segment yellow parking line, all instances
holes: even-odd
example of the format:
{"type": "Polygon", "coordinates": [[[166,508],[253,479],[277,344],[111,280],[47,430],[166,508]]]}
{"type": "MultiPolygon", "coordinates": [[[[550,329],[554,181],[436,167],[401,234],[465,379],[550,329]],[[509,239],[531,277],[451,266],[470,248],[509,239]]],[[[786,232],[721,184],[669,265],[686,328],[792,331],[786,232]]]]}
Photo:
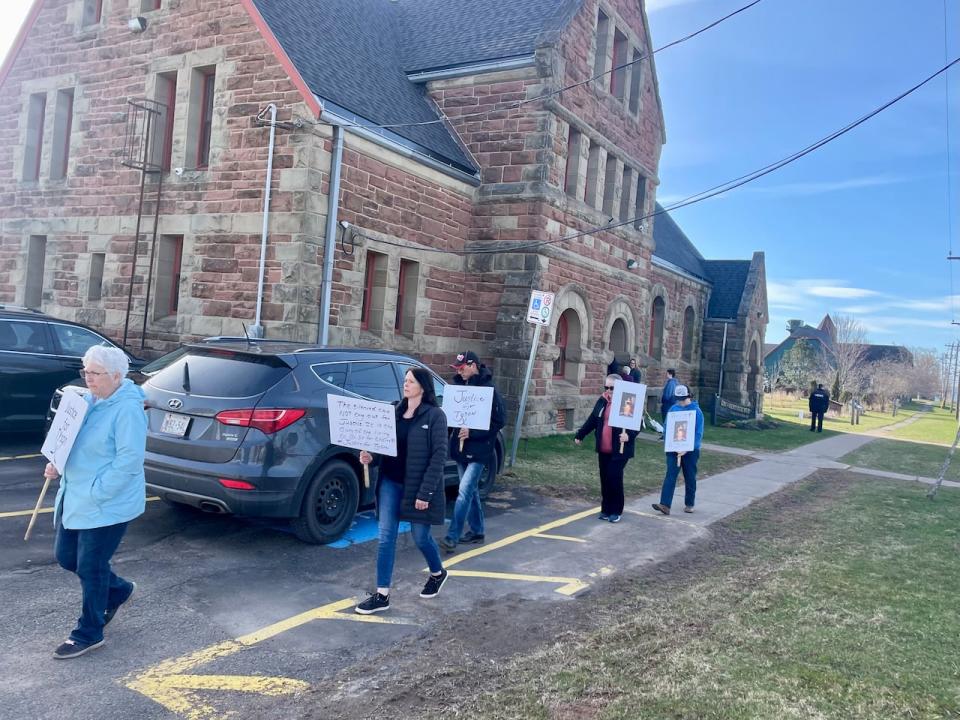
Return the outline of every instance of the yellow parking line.
{"type": "Polygon", "coordinates": [[[479,571],[451,570],[448,575],[459,577],[468,577],[535,582],[559,583],[563,587],[556,588],[556,592],[566,595],[572,595],[589,585],[576,578],[552,576],[543,576],[512,573],[479,571]]]}
{"type": "Polygon", "coordinates": [[[39,453],[35,453],[33,454],[29,454],[10,456],[0,456],[0,461],[5,461],[23,459],[30,459],[39,457],[43,456],[39,453]]]}
{"type": "Polygon", "coordinates": [[[585,539],[561,535],[542,533],[533,536],[535,537],[549,539],[559,540],[571,542],[584,543],[588,542],[585,539]]]}
{"type": "MultiPolygon", "coordinates": [[[[5,518],[16,517],[31,516],[34,510],[20,510],[18,511],[0,512],[0,519],[5,518]]],[[[39,510],[39,514],[53,513],[54,507],[44,507],[39,510]]],[[[147,502],[155,501],[161,499],[158,497],[152,496],[145,498],[147,502]]]]}

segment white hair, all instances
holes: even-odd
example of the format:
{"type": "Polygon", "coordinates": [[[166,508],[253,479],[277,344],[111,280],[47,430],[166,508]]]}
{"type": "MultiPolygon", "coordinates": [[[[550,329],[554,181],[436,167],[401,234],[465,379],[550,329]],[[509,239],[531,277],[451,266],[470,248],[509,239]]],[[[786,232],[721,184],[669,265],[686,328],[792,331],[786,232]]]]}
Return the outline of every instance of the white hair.
{"type": "Polygon", "coordinates": [[[607,383],[619,381],[623,379],[621,375],[615,374],[608,374],[605,379],[606,384],[607,383]]]}
{"type": "Polygon", "coordinates": [[[129,359],[125,352],[118,348],[101,344],[92,346],[85,352],[82,360],[84,367],[93,364],[99,365],[108,373],[112,375],[118,375],[121,379],[125,377],[129,370],[129,359]]]}

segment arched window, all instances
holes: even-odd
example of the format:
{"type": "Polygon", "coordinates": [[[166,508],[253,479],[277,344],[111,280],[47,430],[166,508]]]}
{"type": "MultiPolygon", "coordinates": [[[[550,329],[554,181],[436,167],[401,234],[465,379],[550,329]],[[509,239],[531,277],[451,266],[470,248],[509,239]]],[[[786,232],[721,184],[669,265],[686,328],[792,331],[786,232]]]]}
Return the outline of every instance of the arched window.
{"type": "Polygon", "coordinates": [[[695,313],[692,307],[688,306],[685,311],[684,315],[681,354],[681,358],[686,362],[691,362],[693,353],[695,324],[695,313]]]}
{"type": "Polygon", "coordinates": [[[649,339],[648,354],[658,360],[662,359],[664,323],[665,317],[665,303],[662,297],[657,296],[652,303],[649,339]]]}
{"type": "Polygon", "coordinates": [[[621,318],[616,319],[611,327],[608,348],[616,353],[627,352],[628,337],[626,324],[621,318]]]}
{"type": "Polygon", "coordinates": [[[566,352],[569,336],[568,319],[568,315],[571,311],[567,310],[559,318],[556,332],[555,343],[560,352],[558,356],[553,363],[553,378],[564,378],[566,369],[566,352]]]}

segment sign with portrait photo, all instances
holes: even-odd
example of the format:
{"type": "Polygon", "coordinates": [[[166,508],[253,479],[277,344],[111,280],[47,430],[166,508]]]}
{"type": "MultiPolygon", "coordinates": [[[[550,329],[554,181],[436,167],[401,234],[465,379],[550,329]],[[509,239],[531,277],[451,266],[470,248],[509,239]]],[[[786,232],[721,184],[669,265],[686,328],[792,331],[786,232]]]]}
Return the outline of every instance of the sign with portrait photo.
{"type": "Polygon", "coordinates": [[[639,431],[643,417],[647,386],[642,383],[636,383],[624,380],[617,380],[614,385],[609,420],[609,426],[639,431]]]}
{"type": "Polygon", "coordinates": [[[330,442],[336,445],[393,457],[397,456],[395,407],[391,404],[329,394],[327,395],[329,420],[330,442]]]}
{"type": "Polygon", "coordinates": [[[696,410],[687,411],[671,411],[667,413],[665,433],[665,452],[689,452],[694,450],[696,425],[696,410]]]}

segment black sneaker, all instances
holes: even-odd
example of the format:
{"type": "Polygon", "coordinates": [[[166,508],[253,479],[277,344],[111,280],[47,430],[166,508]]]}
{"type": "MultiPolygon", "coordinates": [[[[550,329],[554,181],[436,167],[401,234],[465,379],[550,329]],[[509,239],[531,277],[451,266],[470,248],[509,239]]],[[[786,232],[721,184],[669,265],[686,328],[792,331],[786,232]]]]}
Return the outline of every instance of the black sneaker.
{"type": "Polygon", "coordinates": [[[355,612],[364,615],[368,615],[389,610],[389,596],[377,592],[369,597],[364,601],[355,606],[355,612]]]}
{"type": "Polygon", "coordinates": [[[611,523],[619,523],[621,520],[621,515],[617,514],[612,514],[608,516],[608,521],[611,523]]]}
{"type": "Polygon", "coordinates": [[[472,531],[468,531],[460,537],[460,542],[464,544],[483,544],[485,541],[485,535],[475,533],[472,531]]]}
{"type": "Polygon", "coordinates": [[[439,593],[448,576],[448,572],[444,569],[442,570],[440,575],[430,575],[420,594],[420,598],[431,598],[436,597],[439,593]]]}
{"type": "Polygon", "coordinates": [[[93,643],[83,643],[69,639],[57,647],[53,654],[54,659],[69,659],[78,657],[104,644],[103,640],[93,643]]]}
{"type": "Polygon", "coordinates": [[[610,515],[608,514],[602,513],[598,516],[598,520],[605,521],[609,521],[610,517],[610,515]]]}
{"type": "Polygon", "coordinates": [[[118,609],[130,601],[135,591],[137,586],[135,582],[131,581],[132,588],[131,591],[125,600],[116,607],[112,608],[107,608],[104,614],[104,626],[110,623],[115,616],[118,609]]]}
{"type": "Polygon", "coordinates": [[[454,553],[457,546],[457,542],[449,538],[445,537],[439,542],[440,546],[444,548],[447,553],[454,553]]]}

